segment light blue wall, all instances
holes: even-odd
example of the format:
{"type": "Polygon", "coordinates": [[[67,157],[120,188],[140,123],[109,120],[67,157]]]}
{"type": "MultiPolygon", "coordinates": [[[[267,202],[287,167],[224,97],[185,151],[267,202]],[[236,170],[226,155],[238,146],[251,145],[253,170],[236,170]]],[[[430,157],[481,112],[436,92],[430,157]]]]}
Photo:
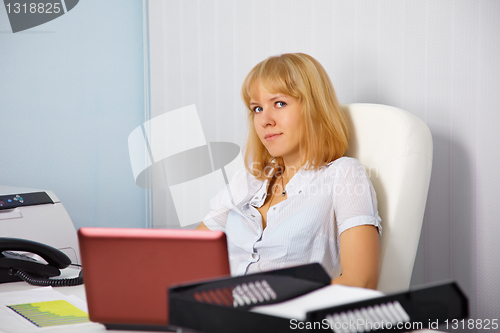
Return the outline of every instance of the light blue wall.
{"type": "Polygon", "coordinates": [[[145,227],[145,191],[135,185],[128,155],[127,137],[134,128],[144,122],[143,13],[142,0],[82,0],[68,13],[50,22],[13,35],[3,3],[0,9],[0,184],[51,190],[60,198],[77,228],[84,226],[132,227],[145,227]]]}

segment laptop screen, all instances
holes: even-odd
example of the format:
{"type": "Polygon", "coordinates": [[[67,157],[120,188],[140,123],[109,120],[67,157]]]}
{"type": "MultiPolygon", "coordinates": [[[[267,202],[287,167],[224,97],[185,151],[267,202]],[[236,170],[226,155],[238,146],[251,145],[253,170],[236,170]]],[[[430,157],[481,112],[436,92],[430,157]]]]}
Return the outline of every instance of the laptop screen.
{"type": "Polygon", "coordinates": [[[108,325],[112,324],[127,325],[168,325],[168,289],[170,285],[226,276],[230,275],[226,238],[223,232],[200,230],[101,228],[81,228],[78,232],[83,274],[90,320],[108,325]]]}

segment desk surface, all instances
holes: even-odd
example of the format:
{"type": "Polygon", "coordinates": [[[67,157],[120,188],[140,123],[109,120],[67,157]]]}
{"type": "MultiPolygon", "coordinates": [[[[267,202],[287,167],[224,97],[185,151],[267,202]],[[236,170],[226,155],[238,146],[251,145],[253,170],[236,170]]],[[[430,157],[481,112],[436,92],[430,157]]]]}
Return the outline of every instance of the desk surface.
{"type": "MultiPolygon", "coordinates": [[[[114,332],[118,333],[120,332],[139,333],[143,333],[139,331],[127,331],[119,330],[107,331],[103,324],[93,323],[91,325],[87,325],[83,327],[77,327],[79,326],[72,327],[71,332],[78,333],[114,332]]],[[[0,284],[0,293],[5,292],[16,291],[31,290],[29,289],[40,288],[38,287],[29,285],[25,282],[15,282],[9,283],[0,284]]],[[[84,284],[79,286],[69,287],[58,287],[54,289],[60,292],[65,295],[72,295],[76,296],[85,301],[86,301],[85,291],[84,284]]],[[[424,329],[417,332],[422,333],[436,333],[441,331],[437,331],[424,329]]],[[[44,330],[44,332],[61,332],[60,328],[55,327],[53,330],[44,330]]],[[[0,332],[2,332],[1,322],[0,324],[0,332]]],[[[180,329],[178,332],[182,332],[180,329]]]]}
{"type": "MultiPolygon", "coordinates": [[[[107,331],[103,324],[95,323],[91,323],[93,324],[83,326],[81,327],[75,326],[71,328],[71,332],[78,333],[117,332],[142,333],[139,331],[127,331],[119,330],[107,331]]],[[[25,282],[14,282],[8,283],[0,284],[0,298],[1,298],[1,292],[20,291],[33,289],[40,287],[32,286],[25,282]]],[[[83,285],[68,287],[58,287],[53,289],[65,295],[74,295],[86,302],[85,289],[83,285]]],[[[56,327],[53,329],[44,329],[44,332],[61,332],[61,327],[56,327]]],[[[0,324],[0,332],[3,332],[1,322],[0,324]]]]}

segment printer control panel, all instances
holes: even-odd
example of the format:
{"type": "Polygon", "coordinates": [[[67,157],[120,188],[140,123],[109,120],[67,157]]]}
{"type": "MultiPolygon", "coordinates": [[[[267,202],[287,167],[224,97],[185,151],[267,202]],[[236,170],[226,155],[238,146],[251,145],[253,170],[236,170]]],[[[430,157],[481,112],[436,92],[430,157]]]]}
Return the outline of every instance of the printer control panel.
{"type": "Polygon", "coordinates": [[[36,205],[45,204],[55,204],[46,192],[34,192],[32,193],[13,194],[7,195],[0,195],[0,210],[16,208],[17,207],[36,205]]]}

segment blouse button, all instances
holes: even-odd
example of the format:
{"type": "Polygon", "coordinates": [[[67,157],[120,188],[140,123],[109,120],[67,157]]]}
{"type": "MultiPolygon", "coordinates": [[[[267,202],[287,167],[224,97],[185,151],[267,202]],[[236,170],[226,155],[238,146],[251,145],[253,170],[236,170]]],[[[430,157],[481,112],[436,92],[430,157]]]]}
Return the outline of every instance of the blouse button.
{"type": "Polygon", "coordinates": [[[273,210],[276,210],[276,207],[273,207],[273,210]]]}
{"type": "Polygon", "coordinates": [[[300,193],[298,194],[302,193],[301,189],[298,193],[300,193]]]}
{"type": "Polygon", "coordinates": [[[252,214],[251,216],[254,217],[256,216],[252,214]]]}

